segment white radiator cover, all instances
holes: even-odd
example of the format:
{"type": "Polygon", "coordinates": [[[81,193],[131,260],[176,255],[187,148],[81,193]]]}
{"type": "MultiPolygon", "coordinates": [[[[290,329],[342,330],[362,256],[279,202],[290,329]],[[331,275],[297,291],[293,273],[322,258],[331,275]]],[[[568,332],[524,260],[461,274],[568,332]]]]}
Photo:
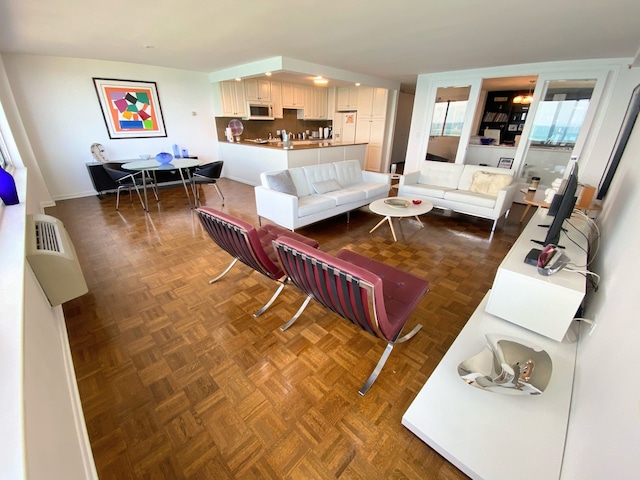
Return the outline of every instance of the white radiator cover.
{"type": "Polygon", "coordinates": [[[88,289],[74,247],[62,222],[57,218],[42,214],[27,215],[26,242],[26,257],[50,304],[56,306],[87,293],[88,289]]]}

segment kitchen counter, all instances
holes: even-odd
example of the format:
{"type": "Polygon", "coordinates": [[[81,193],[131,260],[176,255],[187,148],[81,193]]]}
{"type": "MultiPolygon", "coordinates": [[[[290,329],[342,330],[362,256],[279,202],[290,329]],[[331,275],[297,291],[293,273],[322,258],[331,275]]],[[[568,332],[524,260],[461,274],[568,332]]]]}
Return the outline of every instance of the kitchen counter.
{"type": "MultiPolygon", "coordinates": [[[[291,142],[290,150],[293,149],[297,150],[302,149],[311,149],[333,147],[343,147],[346,145],[353,145],[355,144],[343,144],[338,142],[334,142],[330,139],[326,139],[324,140],[295,140],[291,142]]],[[[277,140],[267,141],[267,143],[258,143],[252,140],[242,140],[241,144],[250,145],[263,148],[279,149],[284,150],[282,141],[277,140]]],[[[367,143],[359,143],[355,145],[361,145],[367,143]]]]}
{"type": "Polygon", "coordinates": [[[219,159],[224,161],[223,176],[239,182],[255,186],[260,184],[260,173],[267,171],[278,170],[354,159],[358,160],[364,170],[367,147],[367,143],[351,144],[334,143],[330,141],[296,140],[291,148],[283,149],[282,142],[274,141],[264,144],[246,140],[238,143],[234,142],[219,141],[219,159]]]}

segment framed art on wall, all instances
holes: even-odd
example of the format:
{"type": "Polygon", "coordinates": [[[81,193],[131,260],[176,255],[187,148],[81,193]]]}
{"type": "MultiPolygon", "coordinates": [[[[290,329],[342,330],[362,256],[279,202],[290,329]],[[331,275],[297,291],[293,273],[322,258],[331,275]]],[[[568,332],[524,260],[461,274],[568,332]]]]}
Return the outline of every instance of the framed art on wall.
{"type": "Polygon", "coordinates": [[[97,78],[93,78],[97,95],[109,136],[112,139],[162,137],[167,137],[156,84],[155,82],[97,78]]]}

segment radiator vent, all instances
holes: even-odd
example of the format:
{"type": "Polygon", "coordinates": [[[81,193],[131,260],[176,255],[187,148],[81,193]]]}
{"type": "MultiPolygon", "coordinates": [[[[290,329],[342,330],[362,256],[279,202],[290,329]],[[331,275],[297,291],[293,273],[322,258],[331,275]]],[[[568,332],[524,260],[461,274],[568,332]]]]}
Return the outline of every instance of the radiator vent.
{"type": "Polygon", "coordinates": [[[41,220],[34,220],[34,229],[36,246],[36,250],[43,251],[63,253],[61,247],[62,247],[58,229],[56,224],[49,221],[41,220]]]}
{"type": "Polygon", "coordinates": [[[87,293],[88,289],[72,242],[62,222],[54,217],[41,214],[27,215],[26,248],[26,257],[42,289],[51,305],[55,306],[87,293]]]}

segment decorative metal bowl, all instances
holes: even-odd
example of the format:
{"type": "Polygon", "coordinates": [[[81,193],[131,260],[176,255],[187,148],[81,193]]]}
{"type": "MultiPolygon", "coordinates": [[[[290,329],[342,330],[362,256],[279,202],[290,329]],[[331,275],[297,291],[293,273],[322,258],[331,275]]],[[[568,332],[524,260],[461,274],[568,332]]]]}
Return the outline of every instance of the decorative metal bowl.
{"type": "Polygon", "coordinates": [[[502,337],[495,334],[486,334],[487,346],[480,353],[460,363],[458,367],[458,374],[468,384],[481,389],[497,393],[513,395],[539,395],[547,388],[552,372],[552,360],[546,351],[539,347],[519,339],[508,337],[502,337]]]}
{"type": "Polygon", "coordinates": [[[395,208],[406,208],[409,206],[410,202],[406,200],[402,199],[394,198],[390,198],[385,200],[384,199],[384,203],[389,206],[395,208]]]}

